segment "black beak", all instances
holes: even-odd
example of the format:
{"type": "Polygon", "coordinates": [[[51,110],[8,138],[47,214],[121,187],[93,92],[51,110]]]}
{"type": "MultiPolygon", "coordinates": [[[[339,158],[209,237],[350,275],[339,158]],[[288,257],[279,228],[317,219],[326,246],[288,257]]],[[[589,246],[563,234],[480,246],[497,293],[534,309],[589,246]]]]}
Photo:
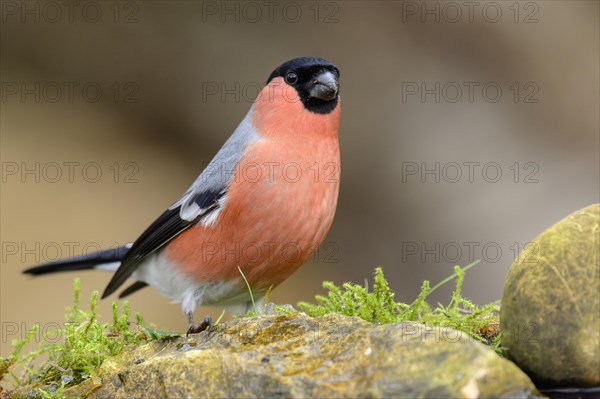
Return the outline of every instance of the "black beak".
{"type": "Polygon", "coordinates": [[[310,83],[309,93],[309,97],[319,99],[325,101],[330,101],[336,98],[338,94],[338,79],[332,72],[328,71],[323,71],[314,76],[310,83]]]}

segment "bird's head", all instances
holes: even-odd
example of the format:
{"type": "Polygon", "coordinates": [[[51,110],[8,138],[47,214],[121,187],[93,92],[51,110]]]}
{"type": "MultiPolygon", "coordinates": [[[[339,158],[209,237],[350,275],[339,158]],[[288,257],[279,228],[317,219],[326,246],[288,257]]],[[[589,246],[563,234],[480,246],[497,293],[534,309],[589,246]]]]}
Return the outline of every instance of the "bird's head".
{"type": "MultiPolygon", "coordinates": [[[[286,62],[273,71],[269,77],[267,85],[274,81],[278,84],[284,84],[288,90],[293,88],[298,98],[308,111],[321,114],[327,114],[334,110],[337,105],[339,98],[339,71],[335,65],[321,58],[311,57],[299,57],[286,62]]],[[[294,96],[289,92],[287,94],[292,100],[294,96]]]]}
{"type": "Polygon", "coordinates": [[[268,78],[266,85],[259,94],[254,104],[255,122],[260,131],[266,134],[270,132],[280,135],[286,131],[297,134],[305,133],[310,134],[315,134],[321,131],[326,135],[332,134],[336,135],[339,127],[340,99],[339,70],[335,65],[321,58],[313,57],[299,57],[286,62],[275,69],[268,78]]]}

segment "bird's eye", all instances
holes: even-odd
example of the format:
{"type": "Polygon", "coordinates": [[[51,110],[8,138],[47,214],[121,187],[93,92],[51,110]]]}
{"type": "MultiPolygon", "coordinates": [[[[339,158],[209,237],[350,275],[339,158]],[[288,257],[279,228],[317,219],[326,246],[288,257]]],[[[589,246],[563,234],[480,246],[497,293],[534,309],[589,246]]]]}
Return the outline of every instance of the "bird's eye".
{"type": "Polygon", "coordinates": [[[295,72],[291,71],[293,72],[288,72],[285,78],[286,83],[293,85],[294,84],[298,81],[298,76],[295,72]]]}

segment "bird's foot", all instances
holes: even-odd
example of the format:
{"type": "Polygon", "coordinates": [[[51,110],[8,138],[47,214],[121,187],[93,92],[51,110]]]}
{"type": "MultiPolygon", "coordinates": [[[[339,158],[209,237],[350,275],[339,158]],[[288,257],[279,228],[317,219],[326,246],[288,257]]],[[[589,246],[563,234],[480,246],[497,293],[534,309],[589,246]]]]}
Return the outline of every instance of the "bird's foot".
{"type": "Polygon", "coordinates": [[[195,326],[193,322],[190,317],[189,319],[190,323],[186,334],[186,338],[190,334],[196,334],[206,330],[208,330],[208,334],[207,338],[209,337],[212,330],[213,324],[212,318],[210,316],[206,316],[203,321],[199,323],[195,326]]]}

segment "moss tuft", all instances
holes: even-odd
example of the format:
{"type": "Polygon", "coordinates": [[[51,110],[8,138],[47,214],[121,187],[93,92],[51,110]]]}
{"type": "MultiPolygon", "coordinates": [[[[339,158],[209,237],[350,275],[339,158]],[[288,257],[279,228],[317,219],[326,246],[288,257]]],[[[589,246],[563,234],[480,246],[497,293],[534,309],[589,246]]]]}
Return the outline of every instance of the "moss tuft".
{"type": "Polygon", "coordinates": [[[43,343],[36,349],[26,355],[22,354],[24,348],[38,332],[38,325],[33,328],[24,339],[13,341],[14,351],[8,358],[0,358],[0,380],[9,376],[14,380],[15,386],[29,386],[28,397],[39,398],[62,398],[64,388],[76,385],[92,376],[95,369],[101,365],[104,360],[120,353],[125,349],[158,339],[178,336],[180,334],[157,331],[145,326],[140,315],[136,315],[136,323],[129,323],[130,312],[128,302],[124,302],[121,314],[115,301],[112,305],[112,323],[101,324],[98,320],[97,305],[99,297],[97,290],[91,295],[89,312],[80,308],[80,279],[74,279],[74,304],[66,309],[64,328],[51,330],[44,335],[43,343]]]}
{"type": "Polygon", "coordinates": [[[364,286],[348,283],[344,283],[341,288],[330,282],[324,282],[323,287],[328,290],[327,296],[319,295],[315,297],[317,304],[301,302],[297,305],[310,316],[317,317],[331,313],[335,313],[348,316],[355,316],[372,323],[382,324],[397,323],[405,321],[419,322],[432,327],[449,327],[466,333],[470,336],[479,341],[492,346],[500,353],[499,340],[499,301],[494,302],[480,307],[462,296],[462,286],[466,271],[478,263],[477,261],[463,267],[455,266],[453,274],[432,288],[427,280],[423,282],[420,293],[414,301],[410,304],[395,301],[395,294],[391,290],[381,268],[376,268],[375,272],[373,290],[369,290],[367,282],[364,286]],[[430,294],[440,287],[453,279],[457,280],[450,301],[446,306],[439,304],[432,309],[426,300],[430,294]]]}

